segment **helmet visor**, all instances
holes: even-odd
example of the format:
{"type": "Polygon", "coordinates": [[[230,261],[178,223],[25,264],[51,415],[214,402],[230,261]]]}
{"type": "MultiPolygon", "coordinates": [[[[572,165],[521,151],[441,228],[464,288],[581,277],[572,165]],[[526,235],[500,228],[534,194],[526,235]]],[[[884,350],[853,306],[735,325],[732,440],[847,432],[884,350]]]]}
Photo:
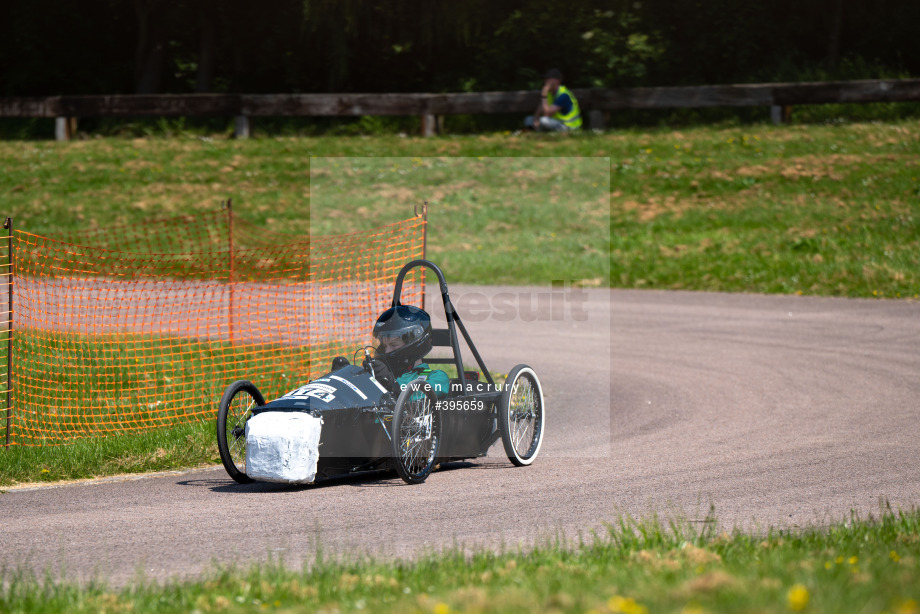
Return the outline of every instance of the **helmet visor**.
{"type": "Polygon", "coordinates": [[[385,354],[390,354],[405,346],[410,345],[421,338],[424,333],[424,329],[420,324],[414,323],[397,330],[389,331],[379,331],[374,333],[374,341],[379,348],[385,354]]]}

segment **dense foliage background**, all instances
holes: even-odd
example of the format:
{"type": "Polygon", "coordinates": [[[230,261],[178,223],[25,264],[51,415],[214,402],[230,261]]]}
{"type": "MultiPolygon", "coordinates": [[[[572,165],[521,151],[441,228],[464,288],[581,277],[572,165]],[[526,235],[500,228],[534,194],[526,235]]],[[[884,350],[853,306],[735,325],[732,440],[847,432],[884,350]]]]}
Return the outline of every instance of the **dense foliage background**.
{"type": "Polygon", "coordinates": [[[571,87],[604,87],[920,76],[919,2],[915,0],[672,0],[530,1],[525,8],[511,0],[275,0],[264,4],[238,0],[88,0],[74,4],[48,0],[0,4],[0,96],[176,92],[314,92],[479,91],[535,88],[547,67],[560,67],[571,87]]]}

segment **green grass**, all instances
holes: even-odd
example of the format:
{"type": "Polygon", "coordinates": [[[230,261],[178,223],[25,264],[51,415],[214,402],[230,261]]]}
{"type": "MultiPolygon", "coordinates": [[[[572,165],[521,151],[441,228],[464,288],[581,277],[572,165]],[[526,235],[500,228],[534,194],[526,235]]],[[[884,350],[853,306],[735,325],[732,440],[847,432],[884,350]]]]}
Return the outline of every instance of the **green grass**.
{"type": "Polygon", "coordinates": [[[621,519],[606,530],[573,544],[557,538],[526,552],[448,551],[413,560],[328,560],[321,553],[302,570],[290,570],[280,560],[247,568],[215,568],[196,581],[162,584],[140,577],[128,588],[111,588],[102,580],[82,586],[65,581],[46,581],[23,571],[9,570],[0,573],[0,610],[12,612],[254,612],[334,611],[341,612],[585,612],[638,614],[645,612],[917,612],[920,584],[920,511],[894,512],[886,508],[878,517],[852,518],[828,527],[769,531],[763,535],[720,532],[712,515],[702,522],[621,519]]]}
{"type": "Polygon", "coordinates": [[[139,473],[180,469],[220,463],[216,440],[215,419],[200,418],[193,422],[136,433],[115,434],[104,438],[79,439],[64,446],[12,446],[0,450],[0,491],[5,487],[18,484],[40,484],[85,479],[131,473],[139,473]]]}
{"type": "Polygon", "coordinates": [[[920,171],[914,127],[869,124],[842,128],[808,127],[761,131],[720,131],[701,139],[677,134],[664,142],[651,142],[614,168],[614,186],[622,176],[624,188],[615,192],[623,207],[613,206],[612,225],[613,284],[621,286],[851,296],[917,297],[920,287],[920,171]],[[637,177],[652,178],[649,188],[629,187],[637,177]]]}
{"type": "Polygon", "coordinates": [[[251,229],[299,238],[308,233],[352,232],[411,215],[414,206],[430,201],[428,255],[445,269],[449,282],[547,284],[554,279],[579,279],[616,287],[783,293],[872,297],[920,297],[920,122],[914,119],[881,123],[776,126],[759,124],[635,130],[569,136],[496,134],[425,139],[399,136],[268,138],[234,141],[223,137],[113,138],[62,143],[26,141],[0,141],[0,193],[17,229],[46,235],[69,236],[113,223],[140,224],[151,218],[215,209],[221,201],[232,197],[235,211],[251,229]]]}

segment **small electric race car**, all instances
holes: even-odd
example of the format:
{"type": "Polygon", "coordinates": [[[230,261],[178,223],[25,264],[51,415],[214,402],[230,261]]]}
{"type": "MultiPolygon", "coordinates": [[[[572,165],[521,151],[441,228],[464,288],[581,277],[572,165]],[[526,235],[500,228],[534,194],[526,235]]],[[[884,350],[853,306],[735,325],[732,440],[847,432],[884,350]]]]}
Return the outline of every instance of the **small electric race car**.
{"type": "Polygon", "coordinates": [[[422,259],[407,263],[397,275],[391,306],[399,307],[403,277],[415,267],[429,267],[438,277],[448,328],[431,330],[432,345],[453,348],[453,358],[425,357],[427,363],[453,364],[461,378],[450,379],[450,390],[439,397],[423,376],[397,388],[379,372],[379,363],[365,347],[363,365],[351,364],[344,358],[334,359],[332,371],[267,404],[256,386],[246,379],[233,382],[222,395],[217,416],[217,439],[221,460],[231,478],[239,483],[259,481],[305,484],[358,472],[394,469],[407,484],[423,483],[437,464],[483,456],[500,437],[509,460],[516,466],[530,465],[540,452],[545,427],[544,401],[539,379],[530,365],[515,365],[502,385],[495,383],[450,300],[444,275],[437,265],[422,259]],[[465,371],[461,357],[458,328],[478,365],[479,371],[465,371]]]}

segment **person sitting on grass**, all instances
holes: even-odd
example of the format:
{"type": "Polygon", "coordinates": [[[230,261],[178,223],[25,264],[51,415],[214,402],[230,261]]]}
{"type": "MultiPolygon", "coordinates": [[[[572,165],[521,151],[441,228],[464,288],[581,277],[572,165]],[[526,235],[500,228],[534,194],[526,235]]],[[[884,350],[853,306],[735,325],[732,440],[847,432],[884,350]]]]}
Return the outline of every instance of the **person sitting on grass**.
{"type": "Polygon", "coordinates": [[[572,92],[562,84],[563,76],[559,70],[551,69],[544,76],[544,83],[541,93],[541,101],[534,114],[525,118],[525,127],[539,131],[561,132],[581,129],[582,121],[579,104],[572,92]]]}

